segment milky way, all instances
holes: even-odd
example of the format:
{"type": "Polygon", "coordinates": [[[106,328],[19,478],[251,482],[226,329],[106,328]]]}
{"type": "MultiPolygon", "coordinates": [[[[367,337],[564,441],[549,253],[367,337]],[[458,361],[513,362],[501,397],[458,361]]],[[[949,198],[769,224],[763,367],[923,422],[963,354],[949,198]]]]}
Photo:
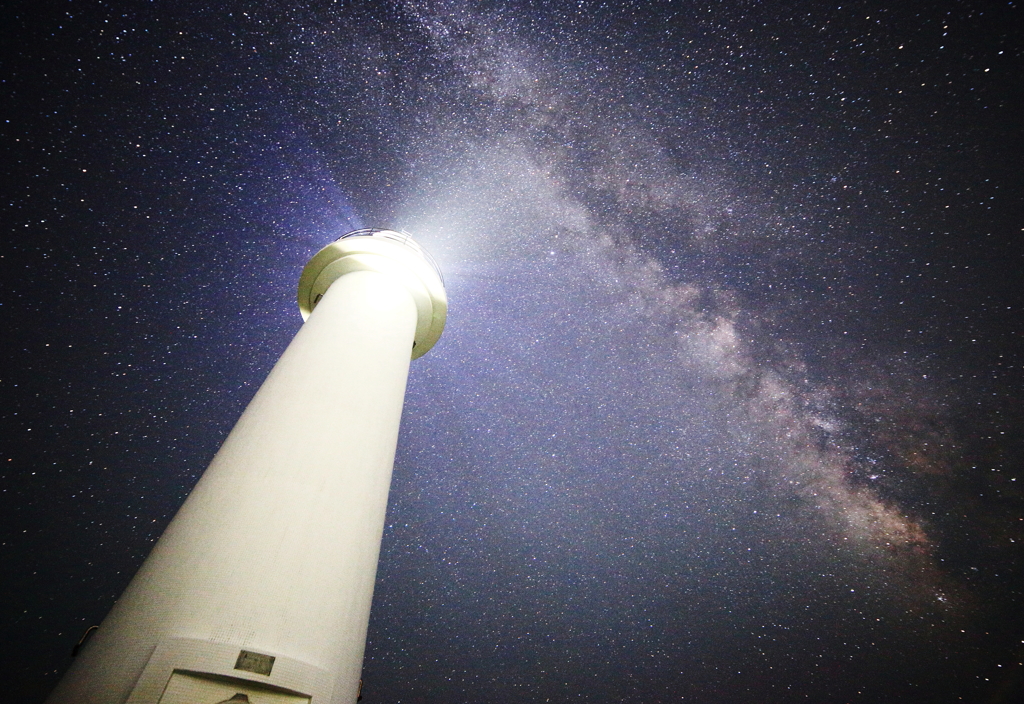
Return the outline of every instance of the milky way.
{"type": "Polygon", "coordinates": [[[1016,272],[1021,224],[1012,84],[1021,66],[1021,38],[1007,33],[1019,10],[947,6],[694,4],[409,2],[320,8],[96,10],[19,24],[52,42],[35,54],[26,42],[15,76],[18,124],[5,130],[27,187],[10,198],[9,303],[29,312],[11,319],[28,341],[7,352],[9,469],[12,539],[4,546],[24,574],[14,583],[18,637],[34,642],[22,659],[25,700],[45,696],[81,629],[103,616],[300,323],[293,301],[298,269],[325,241],[361,226],[407,229],[440,263],[452,308],[439,345],[412,368],[363,672],[365,702],[646,701],[1008,701],[1020,687],[1021,474],[1016,272]],[[61,333],[32,327],[46,305],[65,323],[61,333]],[[40,272],[49,289],[28,303],[29,271],[40,272]],[[46,65],[53,88],[28,89],[46,65]],[[54,128],[31,123],[53,106],[54,128]]]}

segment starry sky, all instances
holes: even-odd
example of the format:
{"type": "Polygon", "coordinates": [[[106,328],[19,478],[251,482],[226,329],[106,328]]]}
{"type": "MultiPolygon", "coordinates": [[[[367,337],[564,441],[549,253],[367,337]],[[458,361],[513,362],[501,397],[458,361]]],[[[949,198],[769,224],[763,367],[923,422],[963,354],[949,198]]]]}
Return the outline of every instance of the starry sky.
{"type": "Polygon", "coordinates": [[[221,3],[46,1],[11,3],[0,26],[0,168],[4,172],[0,248],[0,550],[0,659],[12,701],[40,702],[59,678],[81,633],[104,617],[301,323],[294,294],[303,263],[329,240],[360,226],[409,230],[443,269],[450,302],[447,332],[411,372],[364,665],[364,702],[1014,702],[1024,690],[1024,415],[1021,411],[1024,55],[1019,2],[619,1],[221,3]]]}

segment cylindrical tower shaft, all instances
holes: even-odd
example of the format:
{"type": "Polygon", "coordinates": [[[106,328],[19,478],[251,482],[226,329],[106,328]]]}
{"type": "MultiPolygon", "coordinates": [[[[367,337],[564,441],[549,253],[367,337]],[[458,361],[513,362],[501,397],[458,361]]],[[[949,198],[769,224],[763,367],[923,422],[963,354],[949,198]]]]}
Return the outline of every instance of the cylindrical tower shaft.
{"type": "MultiPolygon", "coordinates": [[[[422,314],[415,294],[397,272],[358,267],[329,281],[306,322],[249,405],[209,467],[121,598],[49,699],[50,703],[159,704],[220,702],[242,694],[251,702],[355,702],[358,690],[367,625],[410,358],[422,314]]],[[[407,246],[392,242],[383,247],[384,257],[390,248],[407,246]]]]}

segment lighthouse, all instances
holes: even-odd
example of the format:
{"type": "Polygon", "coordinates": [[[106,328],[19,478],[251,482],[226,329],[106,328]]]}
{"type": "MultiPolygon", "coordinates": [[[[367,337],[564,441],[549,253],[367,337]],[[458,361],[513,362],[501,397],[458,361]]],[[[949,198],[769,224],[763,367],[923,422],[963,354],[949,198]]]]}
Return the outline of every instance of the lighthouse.
{"type": "Polygon", "coordinates": [[[48,704],[294,704],[348,704],[357,700],[372,595],[410,360],[424,355],[440,337],[446,320],[447,300],[439,269],[409,235],[391,230],[357,230],[324,247],[305,266],[299,281],[299,307],[305,322],[242,415],[209,466],[118,601],[48,699],[48,704]]]}

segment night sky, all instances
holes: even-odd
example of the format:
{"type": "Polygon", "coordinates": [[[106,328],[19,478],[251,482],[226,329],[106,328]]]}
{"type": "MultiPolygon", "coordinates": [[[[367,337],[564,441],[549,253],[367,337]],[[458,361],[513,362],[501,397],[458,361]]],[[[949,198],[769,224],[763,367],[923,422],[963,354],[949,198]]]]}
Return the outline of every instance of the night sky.
{"type": "Polygon", "coordinates": [[[1024,23],[1018,2],[779,1],[775,2],[337,2],[333,3],[59,2],[9,2],[0,26],[2,217],[0,376],[0,665],[9,702],[41,702],[69,664],[72,645],[107,613],[301,323],[294,296],[301,266],[325,243],[359,226],[406,229],[435,257],[444,273],[451,309],[442,341],[412,366],[363,671],[365,704],[560,702],[1010,702],[1024,696],[1024,340],[1024,23]]]}

